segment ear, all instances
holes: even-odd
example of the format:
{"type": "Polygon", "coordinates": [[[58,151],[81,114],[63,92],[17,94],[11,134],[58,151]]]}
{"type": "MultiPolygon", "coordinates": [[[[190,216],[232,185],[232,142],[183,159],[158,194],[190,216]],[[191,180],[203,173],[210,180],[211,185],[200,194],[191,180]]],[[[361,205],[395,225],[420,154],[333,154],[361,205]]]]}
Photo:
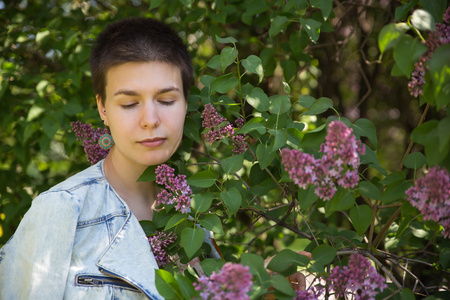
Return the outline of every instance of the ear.
{"type": "Polygon", "coordinates": [[[104,122],[106,126],[107,123],[105,122],[107,122],[106,111],[104,106],[99,95],[96,95],[97,106],[100,117],[104,122]]]}

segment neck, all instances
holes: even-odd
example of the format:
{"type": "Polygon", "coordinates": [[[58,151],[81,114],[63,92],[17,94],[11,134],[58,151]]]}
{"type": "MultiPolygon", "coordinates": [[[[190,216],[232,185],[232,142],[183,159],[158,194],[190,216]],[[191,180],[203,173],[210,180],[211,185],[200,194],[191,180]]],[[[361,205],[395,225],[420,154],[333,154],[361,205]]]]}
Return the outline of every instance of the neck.
{"type": "Polygon", "coordinates": [[[154,182],[137,182],[138,179],[147,167],[138,165],[132,164],[124,160],[114,159],[114,148],[112,148],[104,161],[104,170],[106,178],[113,188],[126,203],[135,216],[139,219],[151,219],[153,209],[156,204],[156,195],[154,182]]]}

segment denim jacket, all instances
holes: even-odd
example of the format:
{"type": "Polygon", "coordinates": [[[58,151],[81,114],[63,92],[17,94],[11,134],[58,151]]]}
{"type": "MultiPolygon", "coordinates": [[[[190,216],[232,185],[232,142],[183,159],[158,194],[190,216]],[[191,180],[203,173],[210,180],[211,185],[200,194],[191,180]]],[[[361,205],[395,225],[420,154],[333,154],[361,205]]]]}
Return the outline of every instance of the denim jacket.
{"type": "Polygon", "coordinates": [[[158,267],[145,234],[138,221],[126,204],[113,189],[105,177],[103,169],[103,161],[71,177],[35,198],[30,209],[25,215],[13,237],[0,250],[0,300],[19,299],[163,299],[157,291],[155,284],[155,271],[158,267]]]}

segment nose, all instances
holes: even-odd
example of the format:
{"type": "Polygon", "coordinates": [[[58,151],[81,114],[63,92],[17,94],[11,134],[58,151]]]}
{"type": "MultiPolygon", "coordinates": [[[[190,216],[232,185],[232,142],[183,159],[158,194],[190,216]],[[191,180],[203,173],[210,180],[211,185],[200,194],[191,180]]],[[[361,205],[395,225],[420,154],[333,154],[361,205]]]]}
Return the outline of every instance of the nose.
{"type": "Polygon", "coordinates": [[[160,123],[159,115],[157,105],[155,105],[153,101],[146,101],[145,105],[143,107],[141,114],[141,118],[140,122],[142,128],[150,128],[152,129],[158,127],[160,123]]]}

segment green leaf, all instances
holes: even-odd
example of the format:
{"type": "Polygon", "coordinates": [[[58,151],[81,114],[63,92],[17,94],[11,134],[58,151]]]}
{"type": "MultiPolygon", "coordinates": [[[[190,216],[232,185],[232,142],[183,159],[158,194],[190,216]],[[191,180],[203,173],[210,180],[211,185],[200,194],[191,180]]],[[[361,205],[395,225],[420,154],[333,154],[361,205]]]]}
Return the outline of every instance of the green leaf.
{"type": "Polygon", "coordinates": [[[172,228],[180,223],[185,220],[187,220],[187,216],[183,214],[175,214],[169,219],[166,225],[164,230],[167,230],[172,228]]]}
{"type": "Polygon", "coordinates": [[[191,201],[191,208],[197,212],[202,213],[202,212],[206,212],[210,207],[212,203],[213,198],[214,198],[212,193],[208,191],[199,194],[195,194],[191,201]]]}
{"type": "Polygon", "coordinates": [[[414,294],[411,290],[407,288],[403,288],[399,293],[400,297],[401,300],[414,300],[416,299],[414,294]]]}
{"type": "Polygon", "coordinates": [[[409,27],[406,23],[402,23],[394,24],[391,23],[383,27],[378,36],[378,43],[380,50],[381,53],[383,53],[387,50],[393,47],[399,42],[401,38],[404,34],[409,28],[409,27]]]}
{"type": "Polygon", "coordinates": [[[256,131],[261,135],[266,133],[265,121],[263,118],[259,117],[253,117],[250,121],[246,122],[243,126],[238,132],[239,134],[243,134],[243,133],[247,134],[256,131]]]}
{"type": "Polygon", "coordinates": [[[290,284],[287,279],[283,276],[278,274],[276,274],[271,277],[271,281],[274,288],[280,292],[287,295],[291,297],[295,297],[297,294],[292,288],[290,284]]]}
{"type": "Polygon", "coordinates": [[[178,284],[184,298],[185,299],[193,299],[197,294],[194,287],[192,283],[187,277],[183,276],[178,273],[174,272],[174,276],[178,284]]]}
{"type": "Polygon", "coordinates": [[[206,65],[210,68],[212,69],[216,69],[220,67],[221,65],[221,56],[219,55],[214,55],[209,61],[206,65]]]}
{"type": "Polygon", "coordinates": [[[285,80],[288,81],[290,81],[295,75],[297,71],[298,65],[298,61],[291,59],[286,59],[288,60],[284,60],[280,61],[280,65],[283,70],[285,80]]]}
{"type": "Polygon", "coordinates": [[[420,152],[415,152],[407,155],[404,160],[404,166],[408,168],[417,170],[424,166],[426,163],[426,157],[420,152]]]}
{"type": "Polygon", "coordinates": [[[314,193],[314,188],[312,187],[308,187],[304,190],[305,189],[298,189],[298,194],[297,198],[299,201],[300,207],[301,209],[305,209],[308,208],[318,200],[318,196],[314,193]]]}
{"type": "Polygon", "coordinates": [[[447,118],[440,120],[438,126],[438,134],[439,146],[439,150],[442,151],[443,151],[446,144],[447,146],[450,142],[450,136],[449,132],[450,124],[450,119],[448,116],[447,118]]]}
{"type": "Polygon", "coordinates": [[[367,137],[374,148],[377,149],[378,144],[377,142],[377,138],[376,129],[374,125],[370,120],[362,118],[359,118],[351,127],[356,135],[360,136],[367,137]]]}
{"type": "Polygon", "coordinates": [[[336,211],[342,211],[346,210],[350,208],[354,205],[355,201],[355,197],[353,191],[348,191],[344,189],[340,188],[339,188],[335,195],[331,200],[326,202],[325,209],[326,215],[324,216],[328,217],[333,213],[336,211]]]}
{"type": "Polygon", "coordinates": [[[234,37],[228,37],[222,38],[216,35],[215,38],[216,36],[216,41],[219,43],[226,44],[230,43],[234,44],[238,42],[234,37]]]}
{"type": "Polygon", "coordinates": [[[285,29],[286,25],[287,21],[288,23],[288,18],[284,16],[277,15],[272,21],[269,30],[269,36],[272,37],[276,36],[278,33],[285,29]]]}
{"type": "Polygon", "coordinates": [[[264,76],[264,72],[263,68],[262,61],[259,57],[254,55],[249,55],[246,59],[242,60],[242,64],[246,70],[259,76],[259,83],[261,82],[264,76]]]}
{"type": "Polygon", "coordinates": [[[222,268],[225,263],[223,260],[217,260],[213,258],[207,258],[200,262],[200,264],[203,270],[207,276],[211,276],[211,275],[213,271],[218,272],[222,268]]]}
{"type": "Polygon", "coordinates": [[[222,70],[222,72],[225,72],[225,69],[235,61],[238,55],[238,50],[235,48],[230,47],[226,47],[222,49],[220,56],[220,62],[222,70]]]}
{"type": "Polygon", "coordinates": [[[403,5],[396,8],[395,11],[395,21],[400,20],[405,20],[410,10],[417,4],[418,0],[414,0],[410,2],[407,2],[403,5]]]}
{"type": "Polygon", "coordinates": [[[416,9],[418,10],[415,10],[411,17],[411,23],[416,29],[426,31],[433,31],[436,29],[435,22],[433,17],[430,13],[425,10],[421,9],[416,9]]]}
{"type": "Polygon", "coordinates": [[[280,129],[270,129],[269,132],[271,134],[274,136],[273,144],[272,145],[270,151],[273,152],[285,146],[288,138],[288,134],[286,129],[284,128],[280,129]]]}
{"type": "Polygon", "coordinates": [[[232,76],[234,75],[230,73],[231,74],[226,74],[218,77],[212,82],[211,87],[211,93],[217,92],[220,93],[226,93],[234,89],[239,83],[239,79],[232,76]]]}
{"type": "Polygon", "coordinates": [[[350,211],[350,218],[354,227],[358,233],[358,234],[362,236],[369,227],[372,221],[372,217],[373,213],[371,208],[367,205],[363,204],[364,205],[355,205],[350,211]]]}
{"type": "Polygon", "coordinates": [[[310,38],[312,42],[316,43],[319,37],[320,33],[320,28],[322,24],[322,23],[313,19],[300,18],[300,22],[304,30],[306,31],[310,38]]]}
{"type": "Polygon", "coordinates": [[[314,102],[307,111],[302,113],[302,115],[317,115],[326,111],[330,108],[333,107],[333,103],[331,99],[325,97],[321,97],[314,102]]]}
{"type": "Polygon", "coordinates": [[[292,51],[295,55],[300,55],[303,51],[308,45],[310,41],[309,37],[306,32],[302,31],[295,31],[290,35],[289,42],[290,47],[292,51]]]}
{"type": "Polygon", "coordinates": [[[418,39],[415,39],[409,35],[403,35],[398,43],[394,49],[393,53],[394,59],[398,67],[406,77],[407,76],[409,79],[414,68],[414,63],[418,61],[419,57],[425,52],[427,51],[427,47],[421,43],[418,39]]]}
{"type": "Polygon", "coordinates": [[[221,234],[225,233],[223,232],[222,223],[220,219],[217,215],[211,214],[207,214],[204,218],[204,219],[199,220],[200,225],[204,228],[208,230],[212,231],[215,233],[223,235],[221,234]]]}
{"type": "Polygon", "coordinates": [[[428,11],[433,17],[436,22],[441,23],[442,23],[443,19],[443,15],[447,7],[447,1],[445,0],[420,0],[420,2],[426,11],[428,11]]]}
{"type": "Polygon", "coordinates": [[[261,88],[256,87],[252,89],[251,93],[245,97],[246,101],[253,107],[257,110],[261,112],[264,112],[268,110],[269,106],[269,98],[261,88]]]}
{"type": "Polygon", "coordinates": [[[329,16],[332,11],[333,1],[331,0],[310,0],[311,6],[315,8],[319,8],[321,10],[324,20],[327,20],[329,16]]]}
{"type": "Polygon", "coordinates": [[[187,182],[191,185],[198,187],[205,188],[212,186],[216,181],[216,176],[214,172],[210,170],[205,170],[207,171],[202,171],[195,174],[188,178],[187,182]]]}
{"type": "Polygon", "coordinates": [[[312,257],[314,261],[315,259],[315,263],[323,266],[328,264],[332,262],[336,256],[337,251],[334,247],[324,244],[316,247],[312,252],[312,257]]]}
{"type": "Polygon", "coordinates": [[[290,99],[288,95],[277,95],[269,98],[270,102],[269,109],[270,113],[279,115],[285,113],[289,111],[291,107],[291,104],[290,99]]]}
{"type": "Polygon", "coordinates": [[[240,193],[237,189],[233,187],[226,192],[222,192],[221,191],[220,196],[228,210],[228,214],[231,215],[235,215],[239,209],[241,205],[242,201],[242,197],[240,193]]]}
{"type": "Polygon", "coordinates": [[[150,236],[150,235],[154,234],[157,228],[155,222],[147,220],[142,220],[138,222],[140,223],[140,224],[143,229],[146,236],[150,236]]]}
{"type": "Polygon", "coordinates": [[[383,204],[388,204],[397,200],[401,199],[405,196],[405,192],[412,184],[409,182],[396,182],[389,184],[384,191],[382,195],[382,199],[381,199],[383,204]]]}
{"type": "Polygon", "coordinates": [[[170,272],[160,269],[155,271],[155,284],[160,295],[167,299],[183,299],[181,290],[178,283],[170,272]]]}
{"type": "Polygon", "coordinates": [[[53,139],[54,136],[60,127],[59,123],[55,118],[50,115],[46,115],[48,116],[45,116],[42,122],[42,127],[44,132],[47,136],[48,138],[53,139]]]}
{"type": "Polygon", "coordinates": [[[441,250],[440,253],[439,258],[440,256],[440,264],[444,267],[442,268],[446,269],[450,268],[450,248],[445,248],[441,250]]]}
{"type": "Polygon", "coordinates": [[[205,234],[204,230],[200,228],[195,228],[187,227],[185,228],[184,228],[181,234],[181,244],[186,253],[186,255],[190,258],[192,258],[195,253],[201,248],[205,235],[205,234]]]}
{"type": "Polygon", "coordinates": [[[298,100],[298,103],[302,106],[306,108],[310,108],[311,106],[316,100],[315,98],[309,95],[301,95],[298,100]]]}
{"type": "Polygon", "coordinates": [[[289,249],[284,249],[273,257],[267,266],[267,268],[275,272],[279,272],[279,273],[283,272],[287,270],[292,266],[296,266],[306,267],[310,263],[310,259],[306,256],[300,254],[289,249]]]}
{"type": "Polygon", "coordinates": [[[267,271],[264,267],[264,261],[262,257],[258,255],[249,253],[243,253],[241,256],[241,264],[245,266],[249,266],[250,270],[250,273],[255,277],[256,277],[258,284],[262,284],[270,279],[270,277],[267,271]]]}
{"type": "Polygon", "coordinates": [[[445,44],[436,49],[432,57],[428,63],[429,65],[429,71],[431,82],[427,82],[423,88],[424,92],[424,96],[427,102],[437,106],[438,110],[442,107],[450,104],[450,44],[445,44]]]}
{"type": "Polygon", "coordinates": [[[200,136],[199,133],[199,129],[197,124],[192,118],[188,117],[186,117],[183,129],[183,134],[190,139],[200,144],[201,142],[200,136]]]}
{"type": "Polygon", "coordinates": [[[261,170],[263,170],[270,165],[270,163],[274,160],[276,155],[275,152],[271,152],[268,147],[263,144],[259,143],[256,149],[256,154],[261,170]]]}
{"type": "Polygon", "coordinates": [[[226,174],[232,174],[238,171],[242,168],[244,159],[244,155],[242,154],[238,154],[240,155],[234,155],[226,158],[221,161],[221,166],[223,170],[224,170],[226,174]]]}
{"type": "Polygon", "coordinates": [[[143,173],[138,179],[137,181],[140,182],[146,182],[155,181],[156,179],[156,175],[155,171],[157,167],[157,165],[153,165],[155,166],[150,166],[146,168],[146,169],[143,173]]]}
{"type": "Polygon", "coordinates": [[[377,187],[376,186],[376,185],[371,182],[367,181],[361,181],[359,184],[359,192],[364,196],[367,198],[375,200],[381,200],[381,193],[377,187]]]}

